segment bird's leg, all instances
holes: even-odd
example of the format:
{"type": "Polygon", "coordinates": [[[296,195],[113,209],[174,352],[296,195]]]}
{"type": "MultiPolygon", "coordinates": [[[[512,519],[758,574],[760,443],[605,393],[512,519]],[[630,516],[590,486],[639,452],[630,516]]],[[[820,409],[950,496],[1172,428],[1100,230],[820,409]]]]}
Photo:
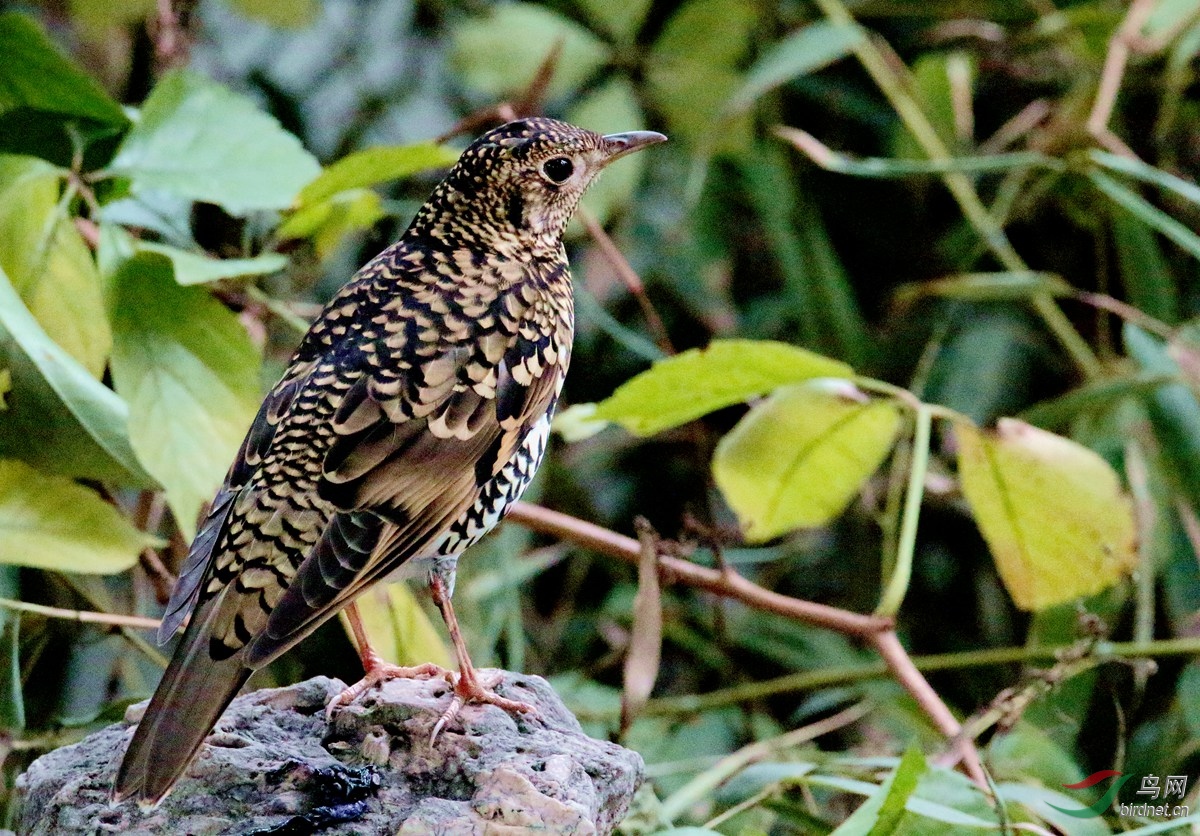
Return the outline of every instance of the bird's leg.
{"type": "Polygon", "coordinates": [[[437,665],[430,663],[409,667],[394,665],[383,660],[370,644],[355,602],[346,607],[346,614],[364,670],[364,677],[356,683],[347,688],[331,700],[326,709],[326,718],[330,719],[336,710],[352,702],[365,691],[390,679],[407,678],[444,677],[449,673],[437,665]]]}
{"type": "Polygon", "coordinates": [[[484,703],[497,706],[511,713],[527,713],[536,714],[536,708],[527,703],[502,697],[493,691],[496,681],[483,683],[468,654],[451,601],[450,588],[443,573],[435,567],[430,573],[430,590],[434,601],[441,612],[453,644],[460,671],[453,679],[454,694],[450,705],[435,724],[431,737],[431,744],[435,741],[445,725],[453,719],[466,703],[484,703]]]}

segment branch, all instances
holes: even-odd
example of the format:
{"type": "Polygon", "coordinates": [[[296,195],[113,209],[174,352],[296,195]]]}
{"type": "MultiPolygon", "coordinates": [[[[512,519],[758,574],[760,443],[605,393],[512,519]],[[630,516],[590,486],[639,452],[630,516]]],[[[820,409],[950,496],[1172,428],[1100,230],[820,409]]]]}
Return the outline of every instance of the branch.
{"type": "MultiPolygon", "coordinates": [[[[661,555],[658,564],[669,579],[745,603],[754,608],[778,614],[798,621],[866,639],[882,630],[893,629],[893,619],[860,614],[821,604],[797,599],[768,590],[734,572],[724,573],[719,570],[700,566],[675,557],[661,555]]],[[[637,540],[563,513],[526,502],[517,502],[512,507],[507,518],[536,531],[554,536],[637,565],[640,557],[640,547],[637,540]]]]}
{"type": "MultiPolygon", "coordinates": [[[[873,646],[895,678],[907,691],[948,740],[970,776],[985,793],[990,793],[988,782],[972,740],[962,734],[962,726],[914,664],[897,637],[893,619],[856,613],[776,593],[758,585],[731,570],[722,571],[699,566],[672,556],[660,555],[659,565],[669,578],[743,603],[751,607],[862,639],[873,646]]],[[[525,502],[517,502],[510,509],[509,518],[533,530],[558,537],[636,565],[641,557],[638,541],[569,515],[525,502]]]]}

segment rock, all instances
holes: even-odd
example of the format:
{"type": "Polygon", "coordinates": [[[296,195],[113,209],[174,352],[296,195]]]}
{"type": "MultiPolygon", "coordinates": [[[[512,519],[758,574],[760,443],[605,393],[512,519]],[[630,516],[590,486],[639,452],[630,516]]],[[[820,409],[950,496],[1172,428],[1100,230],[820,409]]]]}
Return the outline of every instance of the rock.
{"type": "Polygon", "coordinates": [[[449,701],[448,685],[442,679],[393,680],[365,693],[326,722],[323,706],[346,686],[323,676],[286,688],[260,690],[235,699],[174,791],[156,809],[142,810],[130,800],[114,806],[108,799],[117,765],[145,703],[130,707],[126,720],[40,758],[17,780],[21,836],[120,833],[130,836],[154,834],[232,834],[261,836],[291,834],[497,834],[607,834],[620,822],[642,777],[643,762],[635,752],[589,738],[543,678],[502,672],[496,691],[535,706],[539,714],[514,716],[491,705],[467,705],[431,746],[431,730],[449,701]]]}

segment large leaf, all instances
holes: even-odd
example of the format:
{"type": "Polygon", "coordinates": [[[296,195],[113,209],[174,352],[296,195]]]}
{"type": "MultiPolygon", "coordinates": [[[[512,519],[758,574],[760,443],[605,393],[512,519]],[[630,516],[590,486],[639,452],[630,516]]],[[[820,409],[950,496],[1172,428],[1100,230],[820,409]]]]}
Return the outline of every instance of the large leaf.
{"type": "Polygon", "coordinates": [[[48,475],[20,461],[0,459],[0,563],[66,572],[95,574],[120,572],[134,565],[142,549],[154,542],[152,538],[134,528],[116,509],[92,491],[64,477],[48,475]]]}
{"type": "Polygon", "coordinates": [[[866,38],[860,26],[823,20],[804,26],[773,45],[752,66],[736,92],[726,105],[725,112],[736,112],[748,108],[763,94],[792,79],[818,70],[847,55],[866,38]]]}
{"type": "Polygon", "coordinates": [[[34,21],[22,14],[9,12],[0,15],[0,122],[0,152],[32,154],[63,164],[69,163],[75,150],[70,131],[74,130],[83,140],[117,133],[129,124],[119,105],[106,94],[99,84],[64,57],[34,21]]]}
{"type": "Polygon", "coordinates": [[[111,334],[105,312],[99,277],[92,255],[59,200],[63,171],[33,157],[0,156],[0,263],[19,295],[49,336],[97,378],[102,376],[111,346],[111,334]]]}
{"type": "Polygon", "coordinates": [[[352,153],[332,164],[300,191],[297,201],[300,206],[308,206],[328,199],[342,191],[372,186],[403,178],[427,170],[444,168],[454,164],[458,157],[458,152],[446,147],[428,143],[400,146],[379,146],[352,153]]]}
{"type": "MultiPolygon", "coordinates": [[[[448,668],[452,663],[452,658],[437,630],[429,620],[407,584],[401,583],[377,584],[356,600],[363,625],[374,649],[386,662],[404,666],[414,666],[429,662],[448,668]]],[[[338,615],[349,634],[349,623],[344,611],[338,615]]]]}
{"type": "Polygon", "coordinates": [[[192,285],[246,276],[266,275],[279,272],[287,266],[287,257],[278,253],[265,253],[252,258],[220,259],[163,244],[148,242],[138,242],[136,246],[138,251],[156,254],[165,258],[170,262],[177,282],[182,285],[192,285]]]}
{"type": "Polygon", "coordinates": [[[754,408],[719,443],[712,463],[716,483],[741,522],[749,542],[764,541],[797,528],[823,525],[842,512],[867,478],[879,467],[894,443],[900,424],[899,408],[890,400],[871,401],[811,384],[783,386],[754,408]]]}
{"type": "Polygon", "coordinates": [[[116,390],[129,402],[132,445],[143,464],[165,487],[168,502],[181,528],[191,537],[201,504],[213,497],[259,404],[259,355],[237,318],[201,288],[182,287],[173,280],[170,266],[157,255],[140,254],[126,261],[113,276],[110,301],[114,335],[112,370],[116,390]]]}
{"type": "Polygon", "coordinates": [[[744,340],[716,340],[705,349],[692,349],[656,363],[652,368],[628,381],[597,406],[594,418],[615,422],[638,435],[650,435],[685,423],[715,410],[766,394],[780,385],[823,377],[850,378],[853,370],[844,363],[779,342],[744,340]]]}
{"type": "Polygon", "coordinates": [[[587,29],[551,10],[531,3],[513,2],[496,4],[485,16],[472,18],[454,30],[452,61],[469,87],[493,97],[513,95],[525,89],[535,76],[551,49],[561,42],[561,51],[548,90],[549,96],[556,97],[574,90],[609,60],[609,49],[587,29]]]}
{"type": "Polygon", "coordinates": [[[966,422],[955,424],[959,448],[958,464],[962,488],[995,559],[999,574],[1015,603],[1025,610],[1039,610],[1107,589],[1128,573],[1136,565],[1135,526],[1131,505],[1110,465],[1096,453],[1070,440],[1014,419],[1001,419],[995,432],[985,432],[966,422]]]}
{"type": "Polygon", "coordinates": [[[216,203],[235,215],[261,209],[282,209],[291,205],[299,190],[320,173],[319,163],[301,145],[298,139],[284,130],[275,118],[260,111],[252,101],[190,71],[174,70],[165,75],[146,100],[139,119],[123,140],[108,172],[130,178],[134,192],[157,188],[194,200],[216,203]]]}
{"type": "Polygon", "coordinates": [[[689,0],[672,15],[652,49],[647,62],[646,79],[653,96],[666,119],[672,136],[693,144],[701,144],[714,135],[720,148],[741,146],[749,136],[749,121],[723,122],[714,119],[739,84],[740,76],[737,67],[748,50],[757,15],[753,6],[744,0],[689,0]]]}
{"type": "Polygon", "coordinates": [[[651,0],[580,0],[580,5],[588,17],[609,33],[619,42],[623,44],[632,43],[638,32],[651,6],[651,0]]]}
{"type": "Polygon", "coordinates": [[[128,408],[119,396],[101,383],[47,336],[18,296],[0,268],[0,365],[11,373],[11,390],[5,396],[7,408],[0,423],[0,456],[18,458],[50,472],[149,487],[155,483],[141,466],[131,447],[127,427],[128,408]]]}

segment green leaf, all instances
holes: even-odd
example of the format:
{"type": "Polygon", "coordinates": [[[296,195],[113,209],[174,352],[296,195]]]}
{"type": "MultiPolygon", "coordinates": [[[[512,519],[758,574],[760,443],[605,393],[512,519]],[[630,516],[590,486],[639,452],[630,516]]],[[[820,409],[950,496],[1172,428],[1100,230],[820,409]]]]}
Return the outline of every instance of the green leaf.
{"type": "Polygon", "coordinates": [[[429,143],[400,146],[379,146],[352,153],[332,164],[300,191],[297,201],[299,206],[308,206],[325,200],[345,190],[368,187],[400,179],[425,171],[449,167],[458,160],[459,152],[446,147],[429,143]]]}
{"type": "MultiPolygon", "coordinates": [[[[1169,470],[1176,489],[1188,497],[1195,508],[1200,506],[1200,403],[1193,389],[1181,383],[1157,386],[1146,394],[1145,399],[1155,436],[1164,451],[1163,462],[1169,470]]],[[[1124,343],[1130,355],[1145,373],[1156,376],[1171,376],[1184,380],[1183,372],[1165,344],[1132,324],[1126,324],[1123,330],[1124,343]]]]}
{"type": "Polygon", "coordinates": [[[985,432],[963,421],[954,426],[959,445],[958,466],[963,491],[994,558],[1001,578],[1017,606],[1027,610],[1040,610],[1106,589],[1120,580],[1136,566],[1135,527],[1131,504],[1111,466],[1096,453],[1072,441],[1014,419],[1001,419],[995,432],[985,432]]]}
{"type": "Polygon", "coordinates": [[[22,462],[0,459],[0,563],[64,572],[91,574],[109,574],[126,570],[136,562],[142,549],[154,542],[153,538],[137,530],[115,508],[92,491],[64,477],[48,475],[22,462]]]}
{"type": "Polygon", "coordinates": [[[572,405],[556,412],[552,422],[552,430],[557,433],[568,443],[582,441],[597,434],[609,425],[607,421],[595,418],[597,403],[584,403],[572,405]]]}
{"type": "Polygon", "coordinates": [[[75,130],[84,139],[114,134],[125,129],[129,122],[120,106],[109,97],[97,83],[63,55],[34,21],[22,13],[8,12],[0,15],[0,80],[0,152],[31,154],[63,164],[70,163],[74,149],[70,131],[75,130]]]}
{"type": "Polygon", "coordinates": [[[691,144],[704,144],[713,133],[720,135],[717,147],[741,147],[750,137],[748,118],[735,122],[714,120],[739,84],[740,74],[737,68],[748,50],[757,18],[755,8],[745,0],[689,0],[671,16],[647,58],[646,81],[669,126],[671,135],[691,144]]]}
{"type": "Polygon", "coordinates": [[[879,467],[893,445],[900,426],[900,412],[892,400],[868,400],[807,383],[781,387],[754,408],[719,442],[713,461],[713,474],[727,502],[737,515],[749,542],[765,541],[797,528],[823,525],[842,512],[869,476],[879,467]]]}
{"type": "Polygon", "coordinates": [[[1194,257],[1200,259],[1200,236],[1179,221],[1167,214],[1115,179],[1101,172],[1093,170],[1088,172],[1088,177],[1098,189],[1115,203],[1149,226],[1170,239],[1194,257]]]}
{"type": "Polygon", "coordinates": [[[1005,272],[966,273],[926,282],[903,285],[894,293],[895,304],[904,306],[911,305],[920,299],[930,296],[973,302],[1025,301],[1040,295],[1065,296],[1074,292],[1074,288],[1060,276],[1054,273],[1034,271],[1003,271],[1005,272]]]}
{"type": "MultiPolygon", "coordinates": [[[[430,621],[407,584],[401,582],[375,585],[356,600],[361,619],[372,646],[386,662],[404,666],[414,666],[429,662],[448,669],[452,664],[452,657],[437,630],[430,621]]],[[[351,634],[347,614],[343,611],[338,614],[344,628],[351,634]]]]}
{"type": "Polygon", "coordinates": [[[561,41],[562,49],[547,92],[551,98],[559,97],[576,89],[609,61],[609,48],[585,28],[553,11],[531,3],[511,2],[497,4],[485,15],[468,19],[453,31],[452,62],[469,87],[490,97],[502,97],[519,93],[529,85],[552,48],[561,41]]]}
{"type": "Polygon", "coordinates": [[[155,0],[70,0],[69,4],[72,22],[86,31],[89,38],[98,40],[107,37],[111,37],[113,28],[142,22],[155,11],[155,0]]]}
{"type": "Polygon", "coordinates": [[[263,112],[250,100],[190,71],[174,70],[165,75],[145,101],[139,120],[124,138],[108,173],[130,178],[133,191],[160,189],[194,200],[215,203],[237,216],[259,209],[282,209],[291,205],[300,189],[320,173],[319,164],[294,136],[284,130],[275,118],[263,112]]]}
{"type": "Polygon", "coordinates": [[[6,398],[8,407],[0,421],[0,457],[18,458],[50,472],[150,488],[156,484],[140,465],[130,445],[125,402],[52,341],[23,304],[4,273],[0,269],[0,364],[12,373],[12,389],[6,398]]]}
{"type": "MultiPolygon", "coordinates": [[[[24,729],[26,721],[25,705],[22,687],[20,656],[20,613],[6,609],[0,609],[0,667],[3,671],[0,675],[4,681],[0,689],[0,728],[11,731],[18,731],[24,729]]],[[[11,600],[20,599],[20,570],[14,566],[2,566],[0,570],[0,596],[11,600]]]]}
{"type": "Polygon", "coordinates": [[[602,29],[611,34],[616,41],[623,44],[631,44],[636,37],[651,5],[652,0],[580,0],[579,4],[586,15],[602,29]]]}
{"type": "Polygon", "coordinates": [[[1195,204],[1200,205],[1200,186],[1136,159],[1133,159],[1092,148],[1087,154],[1096,163],[1109,170],[1128,175],[1147,183],[1166,189],[1195,204]]]}
{"type": "Polygon", "coordinates": [[[905,807],[922,777],[929,770],[924,757],[917,746],[910,746],[893,772],[863,804],[833,832],[832,836],[885,836],[895,833],[905,811],[905,807]]]}
{"type": "Polygon", "coordinates": [[[748,71],[740,87],[725,105],[725,113],[739,112],[748,108],[765,93],[792,79],[818,70],[848,55],[866,39],[863,30],[858,25],[822,20],[800,28],[776,43],[763,54],[748,71]]]}
{"type": "Polygon", "coordinates": [[[275,0],[230,0],[232,6],[247,17],[279,28],[290,29],[301,29],[309,27],[321,16],[321,6],[318,0],[290,0],[282,3],[275,0]]]}
{"type": "Polygon", "coordinates": [[[144,466],[165,486],[167,500],[181,528],[191,538],[199,509],[218,488],[259,405],[259,355],[237,318],[202,289],[177,285],[166,262],[157,256],[138,255],[125,262],[113,276],[110,302],[114,333],[112,372],[116,389],[130,405],[129,427],[133,446],[144,466]]]}
{"type": "Polygon", "coordinates": [[[1111,213],[1112,238],[1128,303],[1150,316],[1170,324],[1178,323],[1180,306],[1177,283],[1158,239],[1152,229],[1128,212],[1118,209],[1111,213]]]}
{"type": "Polygon", "coordinates": [[[0,156],[0,263],[22,300],[50,337],[98,379],[103,375],[111,348],[111,334],[105,314],[100,281],[94,260],[59,198],[63,171],[33,157],[0,156]]]}
{"type": "Polygon", "coordinates": [[[713,411],[763,395],[781,385],[820,377],[851,378],[854,371],[844,363],[779,342],[746,340],[715,340],[705,349],[692,349],[658,362],[617,389],[612,396],[598,404],[594,417],[620,424],[633,433],[646,436],[686,423],[713,411]]]}
{"type": "MultiPolygon", "coordinates": [[[[638,103],[636,92],[631,82],[620,76],[614,76],[600,88],[590,93],[567,112],[567,121],[603,134],[642,129],[645,125],[645,118],[638,103]]],[[[604,176],[595,181],[583,198],[583,206],[597,217],[602,224],[607,222],[615,210],[630,203],[649,158],[646,154],[634,154],[605,170],[604,176]]]]}
{"type": "Polygon", "coordinates": [[[382,201],[378,193],[368,189],[354,189],[340,192],[331,199],[303,207],[291,215],[275,232],[280,240],[307,238],[313,239],[318,256],[323,259],[333,252],[349,233],[368,229],[386,214],[382,207],[382,201]]]}
{"type": "Polygon", "coordinates": [[[1102,379],[1092,383],[1087,383],[1056,398],[1040,402],[1021,413],[1021,419],[1046,429],[1066,426],[1078,416],[1110,409],[1127,398],[1152,395],[1161,387],[1180,384],[1179,375],[1142,373],[1135,375],[1102,379]]]}
{"type": "Polygon", "coordinates": [[[254,258],[220,259],[170,246],[151,242],[139,241],[136,246],[137,252],[152,253],[166,258],[171,264],[176,282],[182,285],[192,285],[247,276],[266,275],[282,271],[288,264],[287,256],[277,253],[265,253],[254,258]]]}

